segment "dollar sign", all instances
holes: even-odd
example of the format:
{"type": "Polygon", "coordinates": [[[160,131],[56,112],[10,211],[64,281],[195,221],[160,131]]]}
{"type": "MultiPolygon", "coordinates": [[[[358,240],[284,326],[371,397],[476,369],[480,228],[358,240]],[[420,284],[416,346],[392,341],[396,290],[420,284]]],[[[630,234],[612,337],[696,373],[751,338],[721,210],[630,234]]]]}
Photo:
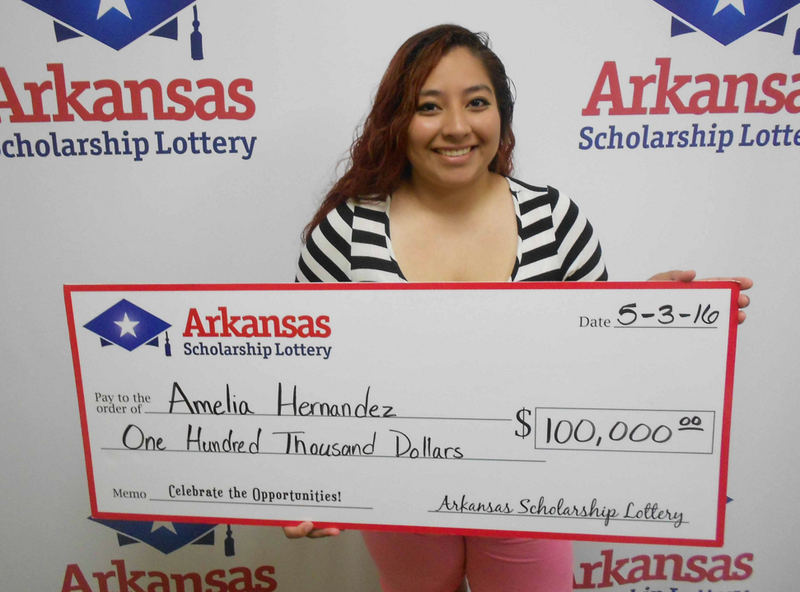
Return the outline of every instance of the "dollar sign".
{"type": "Polygon", "coordinates": [[[531,411],[523,407],[523,408],[518,411],[516,415],[517,420],[521,423],[521,430],[519,429],[515,431],[515,435],[524,439],[529,435],[531,431],[531,427],[528,423],[525,418],[526,415],[530,415],[531,411]]]}

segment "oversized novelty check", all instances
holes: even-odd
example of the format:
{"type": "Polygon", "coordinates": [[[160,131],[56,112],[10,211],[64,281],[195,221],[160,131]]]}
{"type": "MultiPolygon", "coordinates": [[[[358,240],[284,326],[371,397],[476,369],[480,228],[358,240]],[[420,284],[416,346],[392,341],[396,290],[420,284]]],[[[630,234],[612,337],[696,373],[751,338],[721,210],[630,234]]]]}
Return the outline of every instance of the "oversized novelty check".
{"type": "Polygon", "coordinates": [[[630,283],[145,286],[66,286],[65,294],[83,432],[92,514],[96,518],[287,525],[304,520],[347,528],[706,545],[722,545],[735,344],[738,286],[730,281],[693,283],[630,283]]]}

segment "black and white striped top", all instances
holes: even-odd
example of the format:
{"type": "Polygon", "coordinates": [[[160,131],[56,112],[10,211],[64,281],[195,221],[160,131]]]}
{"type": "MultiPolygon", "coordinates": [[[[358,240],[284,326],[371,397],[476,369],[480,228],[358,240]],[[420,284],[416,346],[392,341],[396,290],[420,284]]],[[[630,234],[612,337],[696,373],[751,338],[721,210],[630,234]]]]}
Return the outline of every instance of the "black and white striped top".
{"type": "MultiPolygon", "coordinates": [[[[536,187],[508,178],[516,212],[518,231],[517,259],[509,281],[604,281],[608,277],[602,256],[602,250],[590,224],[570,199],[552,187],[536,187]]],[[[311,234],[300,256],[296,277],[297,282],[407,282],[395,258],[390,239],[390,217],[391,197],[382,202],[362,202],[351,200],[332,211],[311,234]]]]}

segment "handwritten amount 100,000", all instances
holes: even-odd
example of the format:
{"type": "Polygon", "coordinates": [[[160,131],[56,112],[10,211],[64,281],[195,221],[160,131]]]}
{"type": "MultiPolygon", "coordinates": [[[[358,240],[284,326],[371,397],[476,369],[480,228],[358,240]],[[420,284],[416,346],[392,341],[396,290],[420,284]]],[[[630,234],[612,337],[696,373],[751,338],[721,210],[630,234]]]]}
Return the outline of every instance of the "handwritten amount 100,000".
{"type": "MultiPolygon", "coordinates": [[[[549,416],[546,420],[546,427],[545,444],[566,444],[572,441],[581,444],[594,442],[594,446],[600,446],[603,436],[597,436],[597,429],[594,422],[586,418],[581,419],[575,424],[570,420],[562,419],[555,422],[549,416]]],[[[655,429],[644,423],[639,423],[631,429],[626,422],[618,420],[608,432],[607,436],[610,441],[614,442],[629,441],[633,443],[652,442],[656,444],[664,444],[672,438],[673,432],[671,428],[665,425],[659,425],[655,429]]],[[[525,439],[531,432],[531,426],[526,420],[525,416],[531,413],[528,409],[522,408],[517,414],[516,418],[520,425],[520,429],[515,432],[516,436],[525,439]]]]}
{"type": "MultiPolygon", "coordinates": [[[[573,439],[579,443],[588,443],[595,439],[597,430],[594,423],[587,419],[581,419],[575,426],[570,420],[559,420],[553,428],[553,419],[548,417],[546,421],[546,437],[545,441],[548,445],[552,441],[559,444],[564,444],[573,439]]],[[[654,429],[641,422],[631,429],[624,421],[617,421],[608,433],[608,438],[615,443],[626,439],[634,443],[650,441],[659,444],[665,443],[671,439],[673,432],[667,425],[659,425],[654,429]]],[[[602,438],[598,436],[595,443],[596,447],[600,445],[602,438]]]]}

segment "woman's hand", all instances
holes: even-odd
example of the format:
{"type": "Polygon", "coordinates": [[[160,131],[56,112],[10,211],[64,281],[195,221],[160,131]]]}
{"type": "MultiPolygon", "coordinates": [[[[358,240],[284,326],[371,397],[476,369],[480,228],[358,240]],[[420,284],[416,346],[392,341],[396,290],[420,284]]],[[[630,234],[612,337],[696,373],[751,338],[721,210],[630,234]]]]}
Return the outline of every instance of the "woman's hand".
{"type": "Polygon", "coordinates": [[[319,538],[339,535],[341,531],[339,529],[335,528],[314,529],[314,526],[312,522],[306,521],[296,526],[290,527],[283,527],[283,530],[286,537],[291,539],[306,538],[319,538]]]}
{"type": "MultiPolygon", "coordinates": [[[[754,283],[752,279],[744,277],[732,277],[728,278],[705,278],[699,281],[712,281],[716,280],[729,281],[735,281],[740,284],[740,293],[738,299],[738,305],[740,310],[738,312],[738,323],[741,324],[746,320],[746,314],[742,309],[747,307],[750,303],[750,298],[742,292],[751,288],[754,283]]],[[[673,271],[663,272],[653,276],[647,281],[673,281],[690,282],[694,280],[696,276],[696,272],[692,270],[671,270],[673,271]]]]}

